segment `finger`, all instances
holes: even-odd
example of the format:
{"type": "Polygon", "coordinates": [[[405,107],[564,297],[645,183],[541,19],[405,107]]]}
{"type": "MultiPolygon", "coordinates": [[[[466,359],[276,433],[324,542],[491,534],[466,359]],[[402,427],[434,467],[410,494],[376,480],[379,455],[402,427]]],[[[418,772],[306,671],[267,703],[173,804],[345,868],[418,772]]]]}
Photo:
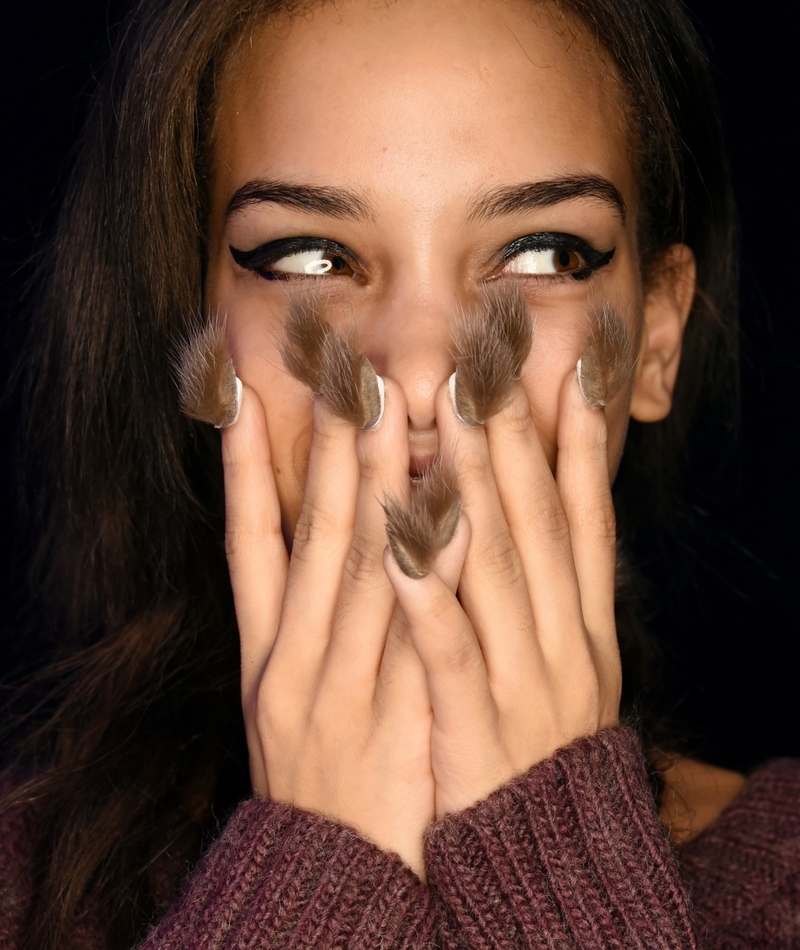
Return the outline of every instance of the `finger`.
{"type": "MultiPolygon", "coordinates": [[[[378,687],[388,694],[390,688],[404,672],[409,665],[416,671],[422,669],[410,633],[408,619],[396,601],[394,589],[390,586],[396,604],[381,661],[381,672],[378,687]]],[[[432,568],[455,596],[457,591],[471,534],[468,520],[462,512],[456,534],[448,545],[437,556],[432,568]]],[[[427,689],[424,696],[427,702],[427,689]]],[[[384,573],[389,584],[388,576],[384,573]]]]}
{"type": "Polygon", "coordinates": [[[522,383],[517,383],[513,388],[507,405],[485,425],[490,458],[499,496],[528,586],[537,639],[545,653],[554,648],[568,651],[574,648],[576,638],[584,639],[580,594],[573,558],[569,522],[554,478],[539,438],[529,400],[522,383]]]}
{"type": "Polygon", "coordinates": [[[524,655],[532,663],[537,662],[537,646],[531,637],[532,617],[528,587],[521,560],[515,546],[497,488],[484,427],[466,427],[455,417],[446,385],[437,393],[437,419],[443,454],[451,459],[457,472],[463,510],[468,517],[471,530],[471,541],[459,582],[459,599],[481,645],[490,677],[493,681],[511,664],[517,664],[524,655]]]}
{"type": "Polygon", "coordinates": [[[248,700],[252,696],[278,629],[287,571],[287,554],[281,527],[281,515],[271,462],[265,414],[259,398],[253,390],[244,385],[240,413],[236,423],[222,431],[222,452],[224,471],[226,508],[226,549],[241,643],[242,681],[243,696],[248,700]]]}
{"type": "Polygon", "coordinates": [[[557,486],[567,517],[572,546],[572,554],[579,586],[585,627],[592,634],[594,643],[616,652],[614,605],[616,538],[616,524],[609,477],[606,415],[602,409],[588,408],[581,395],[576,375],[572,372],[565,381],[560,396],[558,432],[557,486]]]}
{"type": "Polygon", "coordinates": [[[345,564],[351,544],[359,482],[359,466],[356,451],[357,427],[336,416],[322,397],[314,399],[309,460],[302,509],[294,534],[281,627],[273,649],[272,662],[279,664],[286,658],[296,682],[304,688],[308,687],[308,677],[316,676],[329,641],[345,564]]]}
{"type": "Polygon", "coordinates": [[[383,551],[386,545],[385,515],[383,503],[387,496],[395,498],[402,504],[406,502],[410,491],[407,404],[401,388],[390,380],[385,380],[385,404],[383,420],[378,428],[359,433],[357,443],[360,477],[351,547],[346,561],[327,664],[333,676],[346,683],[361,679],[375,684],[397,599],[383,567],[383,551]],[[342,669],[347,671],[347,677],[339,676],[342,669]]]}
{"type": "MultiPolygon", "coordinates": [[[[408,624],[410,637],[424,668],[434,717],[439,728],[455,736],[488,718],[484,715],[474,717],[467,715],[470,709],[484,709],[492,706],[487,673],[479,642],[453,590],[434,569],[425,578],[411,579],[403,573],[387,548],[384,554],[384,565],[408,624]]],[[[470,532],[466,519],[462,518],[451,544],[454,562],[464,558],[469,544],[470,532]]]]}

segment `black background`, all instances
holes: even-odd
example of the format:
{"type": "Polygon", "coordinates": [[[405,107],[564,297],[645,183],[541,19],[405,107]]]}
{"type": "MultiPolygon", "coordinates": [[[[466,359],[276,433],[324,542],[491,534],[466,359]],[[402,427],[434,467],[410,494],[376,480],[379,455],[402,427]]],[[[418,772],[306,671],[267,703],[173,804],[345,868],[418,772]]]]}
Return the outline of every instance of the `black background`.
{"type": "MultiPolygon", "coordinates": [[[[671,705],[689,733],[694,751],[714,762],[745,770],[768,757],[800,754],[798,702],[800,576],[798,558],[799,495],[800,319],[796,290],[800,244],[798,239],[797,18],[793,3],[747,7],[747,16],[736,17],[728,0],[696,0],[689,5],[709,45],[723,109],[743,228],[743,413],[740,452],[725,483],[715,493],[695,496],[704,530],[678,591],[669,594],[656,629],[667,653],[666,682],[671,705]]],[[[0,293],[3,317],[1,366],[6,379],[16,355],[22,326],[17,301],[29,273],[26,263],[51,225],[94,79],[108,55],[109,35],[128,4],[115,0],[37,0],[4,4],[0,19],[2,217],[0,221],[0,293]]],[[[0,648],[0,658],[25,654],[18,640],[17,612],[23,604],[25,559],[15,497],[15,447],[18,395],[12,391],[2,403],[0,474],[2,478],[2,599],[0,621],[7,643],[0,648]]],[[[656,581],[672,573],[668,564],[656,581]]]]}

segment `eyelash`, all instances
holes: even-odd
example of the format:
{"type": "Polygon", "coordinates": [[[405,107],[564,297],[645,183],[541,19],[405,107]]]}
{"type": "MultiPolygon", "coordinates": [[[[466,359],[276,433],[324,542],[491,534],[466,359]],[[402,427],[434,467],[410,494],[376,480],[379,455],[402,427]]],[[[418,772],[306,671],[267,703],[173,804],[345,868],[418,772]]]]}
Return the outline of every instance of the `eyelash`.
{"type": "MultiPolygon", "coordinates": [[[[232,257],[237,264],[267,280],[290,280],[314,278],[330,272],[336,264],[323,271],[301,273],[276,271],[269,269],[282,259],[302,254],[321,253],[341,261],[343,265],[356,272],[363,269],[363,264],[347,247],[327,239],[306,237],[299,237],[269,242],[250,251],[245,251],[229,246],[232,257]]],[[[545,273],[514,271],[507,272],[524,277],[546,278],[550,280],[586,280],[612,260],[616,249],[601,252],[577,236],[558,232],[541,232],[522,236],[509,243],[500,254],[500,266],[520,259],[526,252],[556,252],[579,255],[583,263],[577,270],[545,273]]],[[[501,272],[491,277],[506,276],[501,272]]],[[[317,261],[308,261],[307,268],[317,261]]],[[[331,276],[356,276],[335,274],[331,276]]]]}
{"type": "Polygon", "coordinates": [[[517,259],[526,252],[545,252],[549,251],[578,254],[584,262],[577,270],[553,274],[537,274],[533,273],[526,275],[553,278],[567,278],[580,281],[588,279],[599,269],[611,262],[615,252],[615,247],[606,252],[601,252],[584,240],[574,235],[558,232],[541,232],[523,236],[511,242],[501,253],[501,263],[506,264],[517,259]]]}

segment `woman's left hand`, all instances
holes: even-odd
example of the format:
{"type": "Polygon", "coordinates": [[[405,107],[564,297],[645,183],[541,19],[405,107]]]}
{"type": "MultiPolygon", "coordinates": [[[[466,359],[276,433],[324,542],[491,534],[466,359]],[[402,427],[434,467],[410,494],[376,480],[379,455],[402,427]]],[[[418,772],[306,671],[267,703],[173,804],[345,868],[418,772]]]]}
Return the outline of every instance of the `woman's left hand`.
{"type": "Polygon", "coordinates": [[[517,382],[508,405],[482,427],[466,428],[454,416],[445,385],[436,396],[442,455],[453,459],[471,536],[457,596],[434,571],[419,581],[405,577],[387,551],[384,564],[409,624],[410,635],[425,668],[434,719],[431,736],[436,815],[462,810],[581,736],[589,735],[618,722],[621,674],[614,615],[615,565],[615,520],[608,469],[606,413],[585,406],[574,373],[561,386],[556,473],[554,477],[539,439],[524,386],[517,382]]]}

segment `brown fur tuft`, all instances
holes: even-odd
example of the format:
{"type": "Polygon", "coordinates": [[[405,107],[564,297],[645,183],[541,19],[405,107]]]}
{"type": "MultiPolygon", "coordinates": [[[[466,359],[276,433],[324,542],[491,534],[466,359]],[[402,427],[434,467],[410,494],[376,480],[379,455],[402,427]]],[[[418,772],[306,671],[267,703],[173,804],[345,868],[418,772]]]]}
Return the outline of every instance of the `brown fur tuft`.
{"type": "Polygon", "coordinates": [[[532,343],[533,327],[526,300],[520,288],[511,282],[500,281],[484,287],[480,305],[464,312],[456,324],[453,336],[456,371],[453,389],[456,414],[468,425],[481,425],[489,418],[503,408],[513,383],[518,380],[532,343]]]}
{"type": "Polygon", "coordinates": [[[322,315],[319,296],[311,293],[291,297],[289,315],[285,324],[285,339],[281,348],[282,359],[287,370],[299,381],[316,393],[320,392],[320,384],[325,340],[332,329],[322,315]]]}
{"type": "Polygon", "coordinates": [[[383,395],[381,384],[369,360],[358,352],[353,332],[341,333],[329,324],[323,315],[319,297],[314,294],[304,294],[291,299],[281,354],[287,370],[316,394],[324,396],[338,416],[364,429],[374,428],[382,416],[383,395]]]}
{"type": "Polygon", "coordinates": [[[636,364],[636,359],[631,339],[624,322],[616,310],[606,303],[597,309],[593,315],[593,329],[585,344],[577,367],[579,385],[584,399],[591,408],[603,408],[609,404],[630,379],[636,364]]]}
{"type": "Polygon", "coordinates": [[[203,327],[191,331],[187,339],[179,344],[175,361],[175,371],[179,387],[181,410],[187,417],[222,428],[231,425],[237,419],[241,400],[241,384],[237,377],[227,343],[224,320],[214,317],[203,327]]]}
{"type": "Polygon", "coordinates": [[[404,507],[396,499],[387,498],[384,503],[387,536],[393,556],[403,572],[409,577],[418,579],[427,575],[436,556],[452,539],[456,531],[461,509],[461,501],[456,485],[455,475],[450,466],[438,462],[412,484],[412,490],[408,506],[404,507]]]}

